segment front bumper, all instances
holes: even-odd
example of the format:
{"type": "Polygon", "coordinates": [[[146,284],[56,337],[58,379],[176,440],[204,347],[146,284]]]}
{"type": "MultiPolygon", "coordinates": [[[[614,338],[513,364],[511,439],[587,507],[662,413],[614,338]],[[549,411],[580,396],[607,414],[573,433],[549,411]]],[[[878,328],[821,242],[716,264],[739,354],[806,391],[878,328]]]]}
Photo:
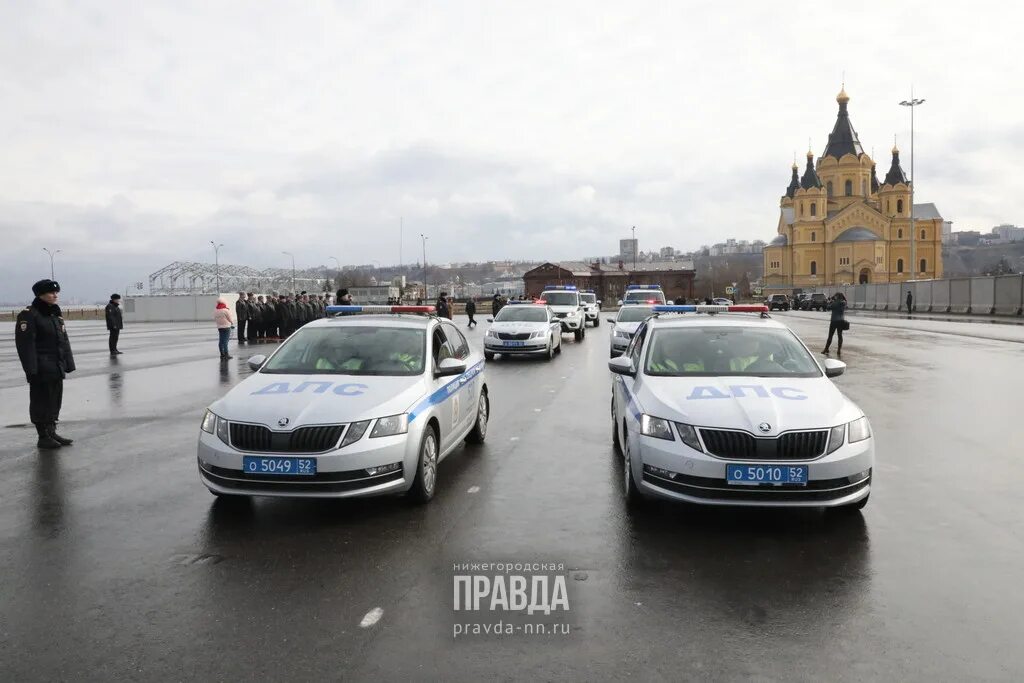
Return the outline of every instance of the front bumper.
{"type": "Polygon", "coordinates": [[[197,463],[200,481],[214,493],[257,496],[309,498],[335,498],[362,497],[402,493],[411,487],[418,466],[419,445],[427,415],[410,425],[408,434],[370,439],[367,433],[358,441],[341,449],[313,455],[290,453],[243,453],[225,444],[214,435],[201,431],[197,451],[197,463]],[[243,455],[311,458],[317,460],[317,474],[311,476],[250,474],[242,470],[243,455]],[[370,476],[364,469],[402,462],[398,471],[370,476]]]}
{"type": "Polygon", "coordinates": [[[600,311],[595,308],[594,310],[587,310],[585,316],[587,321],[591,322],[597,320],[600,315],[600,311]]]}
{"type": "Polygon", "coordinates": [[[834,453],[810,461],[790,460],[749,460],[742,463],[773,465],[808,465],[808,482],[806,486],[787,486],[764,485],[754,486],[732,485],[726,483],[726,465],[739,462],[720,459],[691,449],[681,442],[631,435],[630,453],[639,455],[631,457],[634,479],[641,491],[648,495],[699,504],[712,505],[776,507],[834,507],[854,503],[869,496],[874,459],[874,438],[853,444],[846,443],[834,453]],[[651,467],[669,471],[674,477],[649,471],[651,467]]]}
{"type": "Polygon", "coordinates": [[[498,354],[514,354],[519,355],[542,354],[547,353],[547,340],[542,340],[532,339],[524,342],[524,346],[504,346],[502,341],[485,337],[484,342],[484,349],[488,352],[498,354]]]}
{"type": "Polygon", "coordinates": [[[585,316],[580,316],[575,318],[565,317],[567,318],[559,318],[559,322],[561,323],[563,332],[574,331],[582,328],[585,323],[585,316]]]}

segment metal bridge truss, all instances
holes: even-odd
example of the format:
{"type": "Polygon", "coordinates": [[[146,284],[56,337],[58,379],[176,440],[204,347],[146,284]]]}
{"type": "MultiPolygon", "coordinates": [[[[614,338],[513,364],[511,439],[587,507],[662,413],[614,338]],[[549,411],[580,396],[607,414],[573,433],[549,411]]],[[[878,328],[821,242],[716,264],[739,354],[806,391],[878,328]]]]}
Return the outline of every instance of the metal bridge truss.
{"type": "Polygon", "coordinates": [[[211,294],[242,291],[267,294],[274,290],[281,293],[296,291],[323,292],[326,284],[329,289],[332,285],[327,267],[320,267],[294,271],[294,280],[292,269],[272,268],[258,270],[248,266],[181,261],[176,261],[151,274],[149,278],[149,294],[154,295],[182,295],[211,294]],[[220,284],[218,293],[218,276],[220,284]]]}

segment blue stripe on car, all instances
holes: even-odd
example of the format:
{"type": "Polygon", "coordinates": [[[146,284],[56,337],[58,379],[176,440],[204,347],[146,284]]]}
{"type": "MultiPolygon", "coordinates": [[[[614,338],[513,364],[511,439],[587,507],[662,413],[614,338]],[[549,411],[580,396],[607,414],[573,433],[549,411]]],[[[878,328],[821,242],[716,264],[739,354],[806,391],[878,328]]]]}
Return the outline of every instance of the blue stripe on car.
{"type": "Polygon", "coordinates": [[[471,380],[483,371],[485,361],[480,361],[465,372],[429,395],[417,404],[409,413],[408,421],[411,423],[419,415],[431,407],[442,403],[455,394],[471,380]]]}
{"type": "Polygon", "coordinates": [[[627,408],[637,421],[641,420],[642,411],[634,394],[630,390],[622,378],[618,377],[618,381],[620,382],[627,400],[627,408]]]}

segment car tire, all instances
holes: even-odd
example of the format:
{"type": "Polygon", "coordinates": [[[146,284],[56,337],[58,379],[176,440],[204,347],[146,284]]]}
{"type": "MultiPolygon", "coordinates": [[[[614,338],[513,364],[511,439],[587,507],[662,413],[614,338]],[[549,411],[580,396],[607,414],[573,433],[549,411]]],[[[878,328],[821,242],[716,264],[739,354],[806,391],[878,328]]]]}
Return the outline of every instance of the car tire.
{"type": "Polygon", "coordinates": [[[613,448],[615,453],[622,456],[622,451],[619,439],[619,430],[615,412],[614,397],[611,400],[611,411],[612,433],[613,448]]]}
{"type": "Polygon", "coordinates": [[[562,348],[561,337],[559,336],[556,340],[556,349],[558,354],[562,354],[562,348]]]}
{"type": "Polygon", "coordinates": [[[485,360],[490,361],[494,360],[495,356],[494,352],[489,352],[485,351],[484,356],[485,360]]]}
{"type": "Polygon", "coordinates": [[[545,361],[550,361],[554,359],[555,355],[554,343],[549,341],[544,358],[545,361]]]}
{"type": "Polygon", "coordinates": [[[433,427],[428,426],[423,436],[417,462],[416,474],[408,495],[415,503],[427,503],[433,498],[436,490],[437,474],[437,460],[439,449],[438,437],[433,427]]]}
{"type": "Polygon", "coordinates": [[[624,501],[628,507],[638,507],[644,502],[644,498],[636,484],[632,471],[631,462],[631,458],[627,439],[623,439],[625,446],[623,450],[623,489],[624,501]]]}
{"type": "Polygon", "coordinates": [[[583,338],[583,334],[582,329],[578,329],[573,331],[574,337],[575,342],[580,342],[583,338]]]}
{"type": "Polygon", "coordinates": [[[489,399],[485,388],[481,392],[478,407],[476,420],[472,429],[465,439],[467,443],[474,444],[482,444],[486,438],[489,416],[489,399]]]}
{"type": "Polygon", "coordinates": [[[600,314],[594,321],[594,326],[595,328],[600,326],[600,314]]]}

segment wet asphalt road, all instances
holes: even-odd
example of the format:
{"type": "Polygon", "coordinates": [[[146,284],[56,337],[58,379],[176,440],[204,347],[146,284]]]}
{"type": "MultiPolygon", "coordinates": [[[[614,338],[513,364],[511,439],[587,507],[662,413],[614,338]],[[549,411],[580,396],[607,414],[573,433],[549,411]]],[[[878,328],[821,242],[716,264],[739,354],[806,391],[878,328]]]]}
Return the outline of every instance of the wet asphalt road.
{"type": "MultiPolygon", "coordinates": [[[[79,369],[65,385],[64,431],[78,442],[58,453],[38,453],[27,420],[27,393],[7,330],[0,352],[0,677],[4,680],[469,680],[516,679],[1017,680],[1024,678],[1024,595],[1019,586],[1024,573],[1024,435],[1019,388],[1024,385],[1024,328],[865,317],[854,321],[843,353],[850,370],[836,381],[872,418],[878,456],[873,495],[862,516],[838,518],[815,511],[708,510],[660,503],[629,514],[620,500],[620,461],[612,450],[608,420],[607,324],[576,345],[566,335],[564,353],[551,364],[523,359],[487,364],[493,413],[486,445],[456,452],[441,465],[438,496],[425,508],[397,499],[326,501],[259,500],[250,505],[224,504],[199,485],[195,470],[195,435],[204,407],[247,374],[244,350],[225,368],[217,361],[215,335],[206,325],[135,325],[122,333],[122,358],[109,359],[101,326],[85,323],[70,326],[79,369]],[[476,561],[563,562],[570,573],[571,632],[560,636],[453,636],[452,565],[476,561]],[[379,622],[364,629],[359,623],[373,608],[384,610],[379,622]]],[[[828,326],[822,313],[779,314],[816,350],[828,326]]],[[[468,335],[478,345],[486,324],[468,335]]]]}

